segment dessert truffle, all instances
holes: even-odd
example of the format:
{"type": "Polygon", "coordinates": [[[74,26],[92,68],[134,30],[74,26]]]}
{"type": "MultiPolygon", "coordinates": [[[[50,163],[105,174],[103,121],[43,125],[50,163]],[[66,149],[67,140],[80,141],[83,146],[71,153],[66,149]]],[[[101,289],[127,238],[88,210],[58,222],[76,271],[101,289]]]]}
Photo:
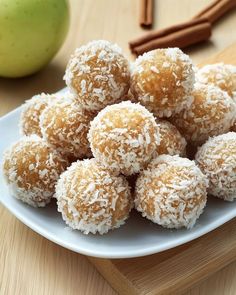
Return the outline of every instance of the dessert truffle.
{"type": "Polygon", "coordinates": [[[156,150],[159,143],[159,135],[157,125],[153,115],[144,107],[138,104],[127,101],[114,105],[108,106],[98,113],[98,114],[91,123],[91,127],[88,134],[90,144],[93,155],[99,162],[113,170],[117,174],[122,173],[126,175],[131,175],[137,173],[148,164],[151,159],[153,154],[156,150]]]}
{"type": "Polygon", "coordinates": [[[158,117],[170,117],[175,113],[180,111],[191,104],[192,100],[191,94],[194,83],[194,76],[195,76],[192,63],[189,57],[183,53],[179,48],[169,48],[167,49],[158,49],[142,54],[144,55],[138,57],[131,67],[131,91],[137,100],[158,117]]]}
{"type": "Polygon", "coordinates": [[[107,169],[97,163],[95,159],[86,159],[86,160],[74,162],[61,176],[56,187],[56,192],[55,196],[57,200],[58,207],[58,211],[62,213],[62,218],[71,228],[79,230],[86,234],[91,233],[95,234],[96,233],[102,234],[106,233],[110,230],[117,228],[124,224],[129,215],[129,213],[133,206],[133,202],[129,186],[127,180],[122,176],[115,176],[107,169]]]}
{"type": "Polygon", "coordinates": [[[60,174],[64,171],[68,164],[66,160],[62,159],[61,155],[50,147],[48,145],[43,139],[35,135],[30,135],[32,136],[22,138],[8,149],[5,153],[3,161],[3,173],[9,186],[11,192],[13,196],[30,205],[36,207],[43,207],[48,203],[49,203],[54,193],[55,186],[60,174]]]}
{"type": "Polygon", "coordinates": [[[42,94],[36,95],[31,98],[31,99],[27,100],[23,106],[23,110],[21,114],[20,125],[20,131],[22,135],[26,135],[28,136],[34,134],[35,134],[41,137],[42,136],[41,131],[39,124],[39,119],[42,112],[49,103],[57,98],[55,94],[49,95],[51,94],[47,94],[43,93],[42,94]]]}
{"type": "Polygon", "coordinates": [[[203,84],[212,84],[227,92],[232,98],[234,91],[236,91],[236,66],[224,64],[225,63],[216,63],[218,64],[213,64],[204,66],[197,71],[196,76],[196,81],[203,84]]]}
{"type": "Polygon", "coordinates": [[[202,171],[207,177],[209,181],[209,187],[208,192],[212,195],[223,199],[227,201],[233,201],[236,197],[236,133],[232,132],[231,132],[211,138],[203,145],[199,149],[196,155],[196,161],[202,171]]]}
{"type": "Polygon", "coordinates": [[[211,136],[222,134],[229,131],[234,121],[236,113],[236,105],[230,96],[226,92],[215,86],[211,85],[206,85],[196,83],[192,94],[194,98],[192,105],[188,108],[175,115],[172,120],[172,121],[181,133],[186,139],[188,141],[197,145],[204,143],[207,139],[211,136]]]}
{"type": "Polygon", "coordinates": [[[137,210],[141,212],[143,216],[160,225],[167,228],[175,228],[177,229],[182,227],[191,228],[199,217],[205,207],[207,198],[207,179],[194,162],[186,158],[182,158],[178,156],[162,155],[155,159],[149,164],[147,169],[140,173],[136,183],[135,194],[135,206],[137,210]]]}
{"type": "Polygon", "coordinates": [[[93,112],[81,109],[79,105],[73,100],[68,100],[66,101],[57,103],[57,102],[50,104],[42,113],[40,119],[40,125],[42,134],[44,139],[54,148],[55,148],[64,155],[71,158],[77,158],[75,159],[86,157],[91,155],[87,134],[89,129],[90,122],[95,115],[93,112]]]}
{"type": "Polygon", "coordinates": [[[165,154],[174,155],[179,155],[184,156],[186,153],[186,146],[187,144],[185,139],[180,133],[176,127],[168,121],[164,120],[157,120],[158,130],[158,131],[160,135],[160,144],[157,148],[157,152],[156,150],[157,155],[165,154]]]}
{"type": "Polygon", "coordinates": [[[77,100],[78,102],[83,108],[91,110],[100,110],[106,106],[112,104],[121,100],[128,92],[130,84],[130,75],[129,64],[127,60],[123,55],[120,48],[115,44],[111,44],[110,42],[102,40],[96,40],[98,41],[93,41],[77,49],[69,61],[64,78],[69,89],[76,94],[77,100]]]}

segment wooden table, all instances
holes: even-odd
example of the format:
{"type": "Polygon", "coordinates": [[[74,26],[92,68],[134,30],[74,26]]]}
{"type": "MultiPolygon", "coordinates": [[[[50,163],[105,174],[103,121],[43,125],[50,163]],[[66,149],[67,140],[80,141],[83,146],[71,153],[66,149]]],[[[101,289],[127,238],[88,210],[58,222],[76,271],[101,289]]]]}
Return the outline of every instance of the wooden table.
{"type": "MultiPolygon", "coordinates": [[[[9,295],[33,295],[49,295],[53,294],[60,295],[89,295],[98,294],[109,295],[116,294],[115,292],[88,261],[86,257],[72,252],[54,244],[30,230],[7,211],[4,207],[0,205],[0,294],[9,295]]],[[[116,42],[123,48],[128,57],[132,58],[127,43],[130,39],[143,33],[142,29],[138,25],[139,4],[137,0],[70,0],[71,8],[71,26],[66,42],[51,64],[39,73],[30,77],[14,80],[0,78],[0,116],[20,105],[26,99],[37,93],[44,92],[52,93],[65,86],[62,78],[67,61],[70,55],[76,47],[92,39],[105,39],[116,42]]],[[[214,26],[213,35],[210,42],[190,48],[186,51],[196,63],[236,41],[235,33],[236,21],[236,10],[227,15],[214,26]]],[[[209,0],[156,0],[155,27],[160,28],[187,19],[193,15],[202,7],[211,1],[209,0]]],[[[185,295],[209,294],[220,295],[226,295],[235,294],[236,284],[236,261],[222,270],[212,275],[208,279],[189,290],[185,295]]],[[[4,140],[2,134],[0,140],[4,140]]]]}

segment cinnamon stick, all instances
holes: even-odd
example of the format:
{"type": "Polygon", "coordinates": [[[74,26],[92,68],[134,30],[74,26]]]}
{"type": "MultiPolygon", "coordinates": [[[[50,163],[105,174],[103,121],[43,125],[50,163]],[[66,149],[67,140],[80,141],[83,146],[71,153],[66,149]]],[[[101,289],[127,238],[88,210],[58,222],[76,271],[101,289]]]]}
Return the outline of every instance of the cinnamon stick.
{"type": "Polygon", "coordinates": [[[209,22],[213,23],[216,21],[223,15],[232,9],[236,7],[236,0],[216,0],[211,4],[194,16],[193,19],[197,19],[203,17],[207,19],[208,19],[209,22]]]}
{"type": "Polygon", "coordinates": [[[132,51],[133,48],[145,43],[146,43],[154,39],[155,39],[166,36],[175,32],[195,26],[195,25],[203,23],[207,21],[206,19],[202,18],[200,19],[196,19],[185,22],[178,24],[159,30],[153,31],[138,38],[129,42],[129,45],[132,51]]]}
{"type": "Polygon", "coordinates": [[[140,0],[140,26],[145,27],[151,27],[153,23],[153,0],[140,0]]]}
{"type": "Polygon", "coordinates": [[[216,21],[224,14],[234,8],[236,8],[236,0],[216,0],[204,9],[194,16],[192,20],[160,30],[152,32],[135,40],[129,42],[130,47],[132,52],[138,55],[150,50],[158,48],[171,47],[175,46],[178,47],[183,48],[208,39],[211,35],[211,25],[216,21]]]}
{"type": "Polygon", "coordinates": [[[211,25],[208,21],[204,21],[191,26],[185,27],[177,31],[174,31],[171,33],[155,39],[153,39],[149,41],[134,47],[132,47],[132,52],[136,54],[137,55],[143,54],[145,52],[158,48],[175,47],[184,48],[190,45],[192,45],[205,40],[209,39],[211,35],[211,25]]]}

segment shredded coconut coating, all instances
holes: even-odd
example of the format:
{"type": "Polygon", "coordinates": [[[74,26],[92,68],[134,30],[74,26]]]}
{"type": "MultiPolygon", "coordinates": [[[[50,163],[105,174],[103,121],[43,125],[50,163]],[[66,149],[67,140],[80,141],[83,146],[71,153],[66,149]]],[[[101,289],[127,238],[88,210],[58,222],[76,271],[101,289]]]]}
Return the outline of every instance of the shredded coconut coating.
{"type": "Polygon", "coordinates": [[[212,84],[218,87],[229,94],[229,96],[233,97],[234,93],[236,90],[236,66],[224,64],[225,63],[216,63],[218,64],[213,64],[204,66],[197,71],[196,76],[196,81],[200,83],[207,84],[212,84]]]}
{"type": "MultiPolygon", "coordinates": [[[[230,64],[226,65],[225,65],[230,72],[231,72],[231,76],[233,81],[233,92],[232,97],[236,104],[236,66],[232,65],[228,65],[230,64]]],[[[231,131],[232,131],[236,132],[236,115],[235,118],[234,123],[231,129],[231,131]]]]}
{"type": "Polygon", "coordinates": [[[230,71],[233,83],[233,87],[232,87],[234,99],[236,96],[236,66],[234,65],[232,65],[228,64],[224,66],[230,71]]]}
{"type": "Polygon", "coordinates": [[[230,96],[224,91],[217,87],[213,85],[207,85],[196,83],[193,91],[193,95],[194,99],[192,105],[188,108],[175,115],[172,120],[172,121],[184,137],[189,141],[197,145],[204,143],[209,137],[217,135],[222,134],[229,131],[234,121],[236,113],[236,105],[230,96]]]}
{"type": "Polygon", "coordinates": [[[169,117],[187,107],[191,104],[192,100],[191,94],[195,80],[195,76],[192,62],[188,56],[183,53],[179,48],[168,48],[166,49],[159,49],[147,52],[137,58],[131,67],[131,91],[140,103],[145,106],[158,117],[169,117]]]}
{"type": "Polygon", "coordinates": [[[59,99],[58,94],[54,94],[50,95],[50,94],[41,93],[41,94],[33,96],[31,99],[27,100],[23,106],[23,110],[21,114],[20,123],[19,125],[20,129],[20,134],[28,136],[34,134],[38,135],[38,136],[42,137],[42,136],[39,124],[39,118],[42,112],[47,106],[49,103],[57,99],[59,99]]]}
{"type": "Polygon", "coordinates": [[[137,101],[137,100],[131,92],[130,89],[127,94],[122,98],[122,101],[130,101],[134,103],[138,102],[137,101]]]}
{"type": "Polygon", "coordinates": [[[137,173],[147,165],[150,161],[154,152],[156,150],[160,140],[157,125],[153,115],[144,107],[138,104],[132,103],[129,100],[115,105],[108,106],[98,113],[98,114],[91,123],[91,125],[88,136],[93,155],[99,162],[113,170],[117,174],[122,173],[125,175],[131,175],[137,173]]]}
{"type": "Polygon", "coordinates": [[[176,127],[168,121],[164,120],[157,120],[158,130],[158,131],[160,135],[160,144],[157,148],[156,153],[158,155],[166,154],[173,155],[178,155],[185,156],[186,154],[186,147],[187,143],[185,139],[180,133],[176,127]]]}
{"type": "Polygon", "coordinates": [[[55,186],[60,174],[64,171],[68,164],[66,160],[62,159],[61,155],[49,147],[46,142],[36,135],[30,135],[32,136],[22,138],[14,144],[5,152],[3,162],[3,173],[12,195],[16,198],[34,207],[43,207],[48,203],[49,203],[54,193],[55,186]]]}
{"type": "Polygon", "coordinates": [[[54,148],[55,148],[64,155],[68,157],[76,158],[76,159],[90,156],[91,152],[88,141],[87,136],[90,124],[90,121],[94,118],[95,114],[93,112],[81,109],[79,105],[73,100],[69,100],[59,103],[55,102],[48,106],[42,113],[40,119],[40,125],[43,138],[54,148]]]}
{"type": "Polygon", "coordinates": [[[204,175],[194,162],[186,158],[182,158],[178,156],[162,155],[155,159],[149,164],[148,168],[141,173],[136,182],[135,195],[135,208],[142,213],[142,216],[166,228],[182,228],[180,227],[192,228],[202,212],[206,204],[207,198],[207,189],[208,183],[206,178],[204,175]]]}
{"type": "Polygon", "coordinates": [[[107,169],[97,163],[95,159],[79,161],[72,164],[61,176],[56,187],[56,192],[55,196],[57,200],[58,207],[58,211],[62,213],[62,218],[71,228],[79,230],[86,234],[91,233],[95,234],[96,233],[102,234],[106,233],[110,230],[117,228],[124,224],[129,215],[129,213],[133,206],[133,202],[129,186],[127,180],[122,176],[115,176],[107,169]]]}
{"type": "Polygon", "coordinates": [[[233,126],[231,127],[231,131],[236,132],[236,115],[235,118],[233,126]]]}
{"type": "Polygon", "coordinates": [[[207,177],[209,181],[209,185],[208,192],[212,195],[223,199],[227,201],[233,201],[236,197],[236,132],[229,132],[229,133],[217,136],[208,140],[204,145],[200,147],[196,155],[196,161],[202,171],[207,177]]]}
{"type": "Polygon", "coordinates": [[[89,43],[88,44],[76,49],[68,63],[64,78],[67,85],[77,96],[77,101],[83,108],[91,110],[101,110],[107,105],[120,101],[128,92],[130,84],[130,76],[129,63],[122,53],[120,47],[107,41],[101,40],[97,40],[89,43]]]}

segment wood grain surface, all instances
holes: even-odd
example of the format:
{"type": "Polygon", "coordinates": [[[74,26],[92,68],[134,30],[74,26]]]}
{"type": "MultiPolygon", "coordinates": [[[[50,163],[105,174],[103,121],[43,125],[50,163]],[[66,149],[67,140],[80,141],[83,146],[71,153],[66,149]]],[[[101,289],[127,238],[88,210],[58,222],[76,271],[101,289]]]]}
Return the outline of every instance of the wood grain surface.
{"type": "MultiPolygon", "coordinates": [[[[72,252],[56,245],[35,233],[20,222],[0,205],[0,294],[7,295],[49,295],[54,294],[75,295],[112,295],[116,293],[88,261],[86,257],[72,252]]],[[[0,78],[0,117],[21,104],[28,98],[37,93],[46,92],[52,93],[65,86],[62,79],[67,61],[70,55],[76,47],[92,39],[105,39],[116,42],[121,46],[128,57],[132,59],[127,42],[145,31],[138,26],[139,8],[138,0],[70,0],[71,10],[71,25],[69,33],[63,47],[54,59],[44,70],[30,77],[19,79],[6,79],[0,78]]],[[[193,59],[197,63],[216,53],[236,41],[235,31],[236,23],[236,12],[232,11],[221,20],[215,24],[211,41],[185,50],[193,59]]],[[[188,19],[206,4],[210,3],[210,0],[156,0],[155,7],[155,28],[159,28],[188,19]]],[[[234,295],[236,288],[236,261],[216,273],[200,284],[191,287],[185,295],[234,295]]],[[[4,140],[3,135],[0,140],[4,140]]]]}
{"type": "Polygon", "coordinates": [[[236,221],[235,219],[206,235],[196,240],[164,252],[145,257],[128,259],[105,259],[90,257],[89,259],[112,286],[118,291],[120,295],[162,295],[179,294],[190,287],[227,265],[236,259],[236,221]]]}

